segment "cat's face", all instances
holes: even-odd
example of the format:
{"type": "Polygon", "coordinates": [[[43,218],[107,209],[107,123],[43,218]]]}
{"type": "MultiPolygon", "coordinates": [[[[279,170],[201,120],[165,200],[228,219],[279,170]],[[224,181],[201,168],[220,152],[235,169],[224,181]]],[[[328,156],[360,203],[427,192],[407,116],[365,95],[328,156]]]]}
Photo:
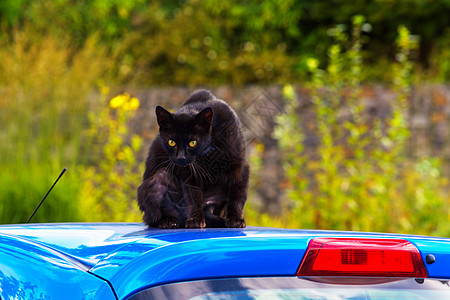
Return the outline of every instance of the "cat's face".
{"type": "Polygon", "coordinates": [[[211,138],[210,136],[211,130],[213,113],[212,109],[208,107],[197,113],[172,114],[160,106],[157,106],[156,111],[157,120],[160,127],[160,137],[170,159],[174,163],[180,166],[185,166],[194,162],[197,156],[205,150],[209,146],[211,138]]]}

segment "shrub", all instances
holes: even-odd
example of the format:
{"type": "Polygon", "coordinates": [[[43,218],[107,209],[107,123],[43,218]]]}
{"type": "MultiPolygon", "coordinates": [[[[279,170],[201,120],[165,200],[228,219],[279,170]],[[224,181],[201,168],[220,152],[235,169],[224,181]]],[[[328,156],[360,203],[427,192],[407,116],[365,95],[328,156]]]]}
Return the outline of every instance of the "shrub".
{"type": "Polygon", "coordinates": [[[79,202],[84,221],[140,221],[141,217],[136,202],[136,194],[137,186],[141,181],[142,170],[138,168],[137,155],[142,145],[142,139],[137,135],[129,134],[128,123],[139,106],[139,100],[126,93],[115,97],[105,104],[109,90],[104,88],[102,98],[103,108],[99,114],[90,113],[91,126],[87,133],[91,164],[79,169],[82,184],[79,202]]]}
{"type": "Polygon", "coordinates": [[[72,221],[79,220],[78,207],[78,181],[76,167],[80,163],[81,135],[82,129],[87,123],[86,115],[90,105],[90,96],[95,90],[97,80],[105,74],[105,63],[101,48],[96,47],[96,39],[92,39],[75,52],[66,39],[57,39],[51,36],[37,36],[31,27],[12,32],[14,42],[0,41],[0,122],[2,126],[0,133],[0,163],[1,167],[0,186],[1,195],[0,208],[0,222],[4,223],[25,222],[63,167],[67,167],[68,171],[61,180],[33,220],[37,222],[50,221],[72,221]]]}
{"type": "Polygon", "coordinates": [[[287,84],[284,90],[287,113],[279,118],[275,133],[283,153],[283,163],[289,187],[287,197],[291,202],[287,204],[286,216],[282,222],[285,226],[306,228],[401,232],[449,235],[450,231],[447,220],[426,217],[433,211],[449,216],[448,201],[442,192],[445,182],[439,172],[439,165],[427,159],[417,163],[410,163],[406,160],[405,147],[409,133],[406,115],[408,89],[411,66],[408,60],[408,55],[413,46],[409,38],[409,31],[404,27],[399,28],[398,45],[400,49],[397,64],[393,67],[394,73],[393,80],[398,100],[393,104],[391,116],[386,120],[369,116],[360,100],[360,76],[362,67],[360,34],[364,19],[359,16],[354,18],[352,35],[349,48],[344,48],[350,39],[338,28],[334,31],[336,42],[329,50],[330,61],[327,70],[317,69],[318,63],[312,59],[309,63],[313,79],[308,83],[316,116],[315,134],[321,139],[313,154],[305,152],[301,121],[298,114],[298,103],[293,88],[287,84]]]}
{"type": "Polygon", "coordinates": [[[388,80],[386,70],[394,58],[396,29],[401,24],[406,24],[419,40],[421,47],[415,54],[422,67],[427,71],[431,68],[433,77],[448,80],[448,66],[444,59],[448,57],[449,28],[447,19],[450,9],[449,1],[408,0],[388,1],[370,1],[360,0],[350,1],[304,0],[250,0],[246,1],[188,0],[184,1],[132,0],[123,1],[113,0],[68,0],[48,1],[16,0],[0,2],[0,39],[11,39],[10,32],[29,26],[35,28],[35,33],[59,39],[69,37],[74,48],[82,48],[91,37],[97,36],[114,62],[114,73],[123,82],[132,82],[139,85],[156,84],[160,85],[181,84],[197,85],[230,83],[234,84],[300,82],[307,77],[307,57],[313,56],[321,62],[324,67],[330,42],[328,37],[331,27],[338,24],[349,29],[352,15],[364,14],[373,26],[373,30],[364,34],[363,38],[370,37],[372,42],[366,46],[366,64],[374,68],[365,69],[369,78],[388,80]]]}
{"type": "MultiPolygon", "coordinates": [[[[0,212],[0,223],[4,224],[13,223],[25,223],[53,183],[56,179],[60,171],[59,166],[39,163],[28,165],[2,165],[2,169],[0,173],[0,189],[1,193],[0,212]]],[[[78,174],[73,168],[69,168],[65,174],[54,188],[31,221],[32,223],[47,222],[75,222],[81,220],[78,204],[78,196],[80,185],[78,174]]]]}

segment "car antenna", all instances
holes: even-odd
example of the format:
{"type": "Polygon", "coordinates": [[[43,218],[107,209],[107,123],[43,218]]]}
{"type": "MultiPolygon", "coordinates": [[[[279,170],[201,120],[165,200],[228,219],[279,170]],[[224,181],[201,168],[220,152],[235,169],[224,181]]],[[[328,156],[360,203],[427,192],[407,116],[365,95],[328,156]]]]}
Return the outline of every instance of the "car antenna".
{"type": "Polygon", "coordinates": [[[68,168],[63,168],[63,169],[56,180],[50,188],[44,197],[34,211],[27,221],[26,223],[28,224],[31,220],[44,201],[51,191],[56,184],[65,172],[67,169],[68,168]]]}

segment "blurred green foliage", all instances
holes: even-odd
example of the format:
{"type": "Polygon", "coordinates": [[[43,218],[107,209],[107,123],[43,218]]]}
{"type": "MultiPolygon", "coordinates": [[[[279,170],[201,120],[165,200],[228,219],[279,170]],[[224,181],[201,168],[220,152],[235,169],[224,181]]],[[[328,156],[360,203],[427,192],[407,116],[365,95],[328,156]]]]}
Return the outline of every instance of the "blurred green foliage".
{"type": "Polygon", "coordinates": [[[135,134],[129,134],[128,123],[134,115],[139,105],[139,100],[126,93],[116,96],[107,103],[108,89],[103,87],[102,103],[104,108],[98,113],[90,112],[91,125],[87,133],[89,140],[88,144],[92,147],[89,154],[91,163],[79,169],[82,184],[80,195],[80,209],[83,213],[83,219],[91,221],[140,221],[141,217],[136,200],[136,188],[141,179],[144,170],[137,166],[143,166],[137,157],[142,145],[142,138],[135,134]]]}
{"type": "Polygon", "coordinates": [[[94,46],[94,40],[86,41],[84,46],[76,52],[69,51],[66,40],[58,40],[51,36],[33,36],[29,30],[13,32],[14,44],[3,41],[0,50],[0,123],[2,127],[0,134],[0,163],[1,169],[0,184],[1,198],[0,207],[2,223],[25,222],[63,167],[68,167],[68,173],[60,180],[65,182],[64,189],[57,185],[46,203],[43,210],[34,217],[34,222],[55,221],[73,221],[80,220],[78,197],[80,186],[79,175],[74,169],[82,160],[81,153],[83,142],[83,130],[88,122],[86,113],[91,105],[90,98],[95,90],[96,82],[103,74],[106,62],[100,48],[94,46]]]}
{"type": "MultiPolygon", "coordinates": [[[[360,74],[362,70],[361,47],[361,29],[364,19],[358,16],[353,19],[353,33],[350,40],[338,27],[334,33],[336,42],[329,50],[330,62],[326,70],[319,69],[314,61],[309,62],[313,76],[307,87],[311,90],[316,119],[315,133],[320,139],[320,145],[311,153],[306,153],[304,147],[304,136],[301,130],[297,130],[301,125],[298,112],[298,101],[291,85],[286,86],[284,90],[288,112],[279,117],[275,134],[283,151],[284,170],[289,184],[287,196],[291,201],[283,218],[274,222],[290,227],[393,232],[433,234],[449,236],[450,230],[447,218],[434,218],[429,215],[432,210],[449,216],[449,203],[445,188],[448,180],[441,176],[437,162],[425,159],[412,164],[406,160],[406,143],[409,135],[408,124],[405,114],[409,90],[411,65],[407,57],[414,48],[408,29],[399,26],[397,44],[399,48],[398,57],[399,62],[394,68],[394,81],[397,97],[389,120],[382,120],[367,113],[360,99],[360,74]]],[[[270,218],[260,220],[270,223],[270,218]]]]}
{"type": "MultiPolygon", "coordinates": [[[[61,171],[63,167],[58,165],[41,163],[8,165],[2,162],[0,176],[0,224],[9,223],[25,223],[53,183],[61,171]]],[[[31,221],[32,223],[37,222],[66,222],[70,221],[74,222],[84,220],[80,214],[79,207],[78,197],[81,186],[78,178],[79,174],[69,169],[54,188],[51,193],[31,221]]]]}
{"type": "MultiPolygon", "coordinates": [[[[284,164],[289,190],[286,216],[282,220],[259,214],[250,201],[246,209],[247,224],[282,226],[395,231],[449,235],[449,207],[444,188],[448,183],[440,172],[441,163],[433,158],[410,162],[405,159],[404,146],[409,133],[405,124],[406,95],[413,71],[428,80],[445,81],[450,79],[450,31],[447,17],[450,13],[450,1],[404,0],[391,1],[293,0],[231,1],[207,0],[17,0],[0,2],[0,179],[0,223],[24,223],[63,167],[69,169],[33,220],[34,222],[141,220],[135,204],[135,190],[141,180],[143,162],[138,161],[137,154],[141,147],[141,138],[129,134],[127,125],[135,110],[113,104],[121,99],[131,107],[133,97],[124,94],[118,98],[106,87],[162,85],[275,84],[307,84],[312,92],[318,121],[316,131],[323,141],[314,157],[304,154],[294,89],[289,85],[284,89],[289,111],[279,120],[278,137],[285,155],[284,164]],[[370,80],[394,82],[399,101],[389,121],[365,118],[358,100],[361,83],[370,80]],[[351,117],[343,121],[339,114],[344,101],[351,117]],[[437,210],[447,218],[435,219],[437,210]]],[[[257,146],[251,160],[254,175],[261,169],[261,148],[257,146]]]]}
{"type": "Polygon", "coordinates": [[[410,29],[420,45],[414,55],[424,73],[438,80],[449,80],[450,65],[439,63],[449,56],[450,25],[447,17],[450,13],[450,1],[404,0],[389,1],[297,0],[249,0],[245,1],[193,0],[168,1],[156,0],[77,0],[35,1],[31,0],[1,1],[0,12],[1,39],[14,42],[13,33],[24,28],[33,28],[33,35],[50,35],[57,39],[68,37],[74,51],[81,49],[88,40],[95,36],[101,45],[107,49],[109,58],[114,61],[110,69],[119,81],[138,85],[159,84],[167,85],[174,84],[191,85],[231,83],[235,84],[300,82],[308,77],[307,59],[313,57],[321,61],[321,67],[326,67],[331,29],[338,23],[348,34],[353,16],[363,14],[366,18],[362,40],[370,38],[371,43],[365,45],[365,64],[379,68],[364,68],[363,78],[387,81],[391,79],[385,70],[395,58],[395,41],[397,26],[403,25],[410,29]]]}

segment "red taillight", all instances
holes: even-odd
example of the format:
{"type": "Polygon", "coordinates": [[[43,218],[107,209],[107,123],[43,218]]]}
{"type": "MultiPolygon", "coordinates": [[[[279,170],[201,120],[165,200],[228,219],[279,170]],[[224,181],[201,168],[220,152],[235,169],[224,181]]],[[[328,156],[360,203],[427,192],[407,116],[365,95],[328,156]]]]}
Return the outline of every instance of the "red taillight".
{"type": "Polygon", "coordinates": [[[384,277],[408,277],[423,278],[427,277],[427,273],[419,252],[417,248],[408,241],[400,239],[378,239],[356,238],[315,238],[311,240],[304,258],[297,272],[297,276],[361,276],[384,277]]]}

